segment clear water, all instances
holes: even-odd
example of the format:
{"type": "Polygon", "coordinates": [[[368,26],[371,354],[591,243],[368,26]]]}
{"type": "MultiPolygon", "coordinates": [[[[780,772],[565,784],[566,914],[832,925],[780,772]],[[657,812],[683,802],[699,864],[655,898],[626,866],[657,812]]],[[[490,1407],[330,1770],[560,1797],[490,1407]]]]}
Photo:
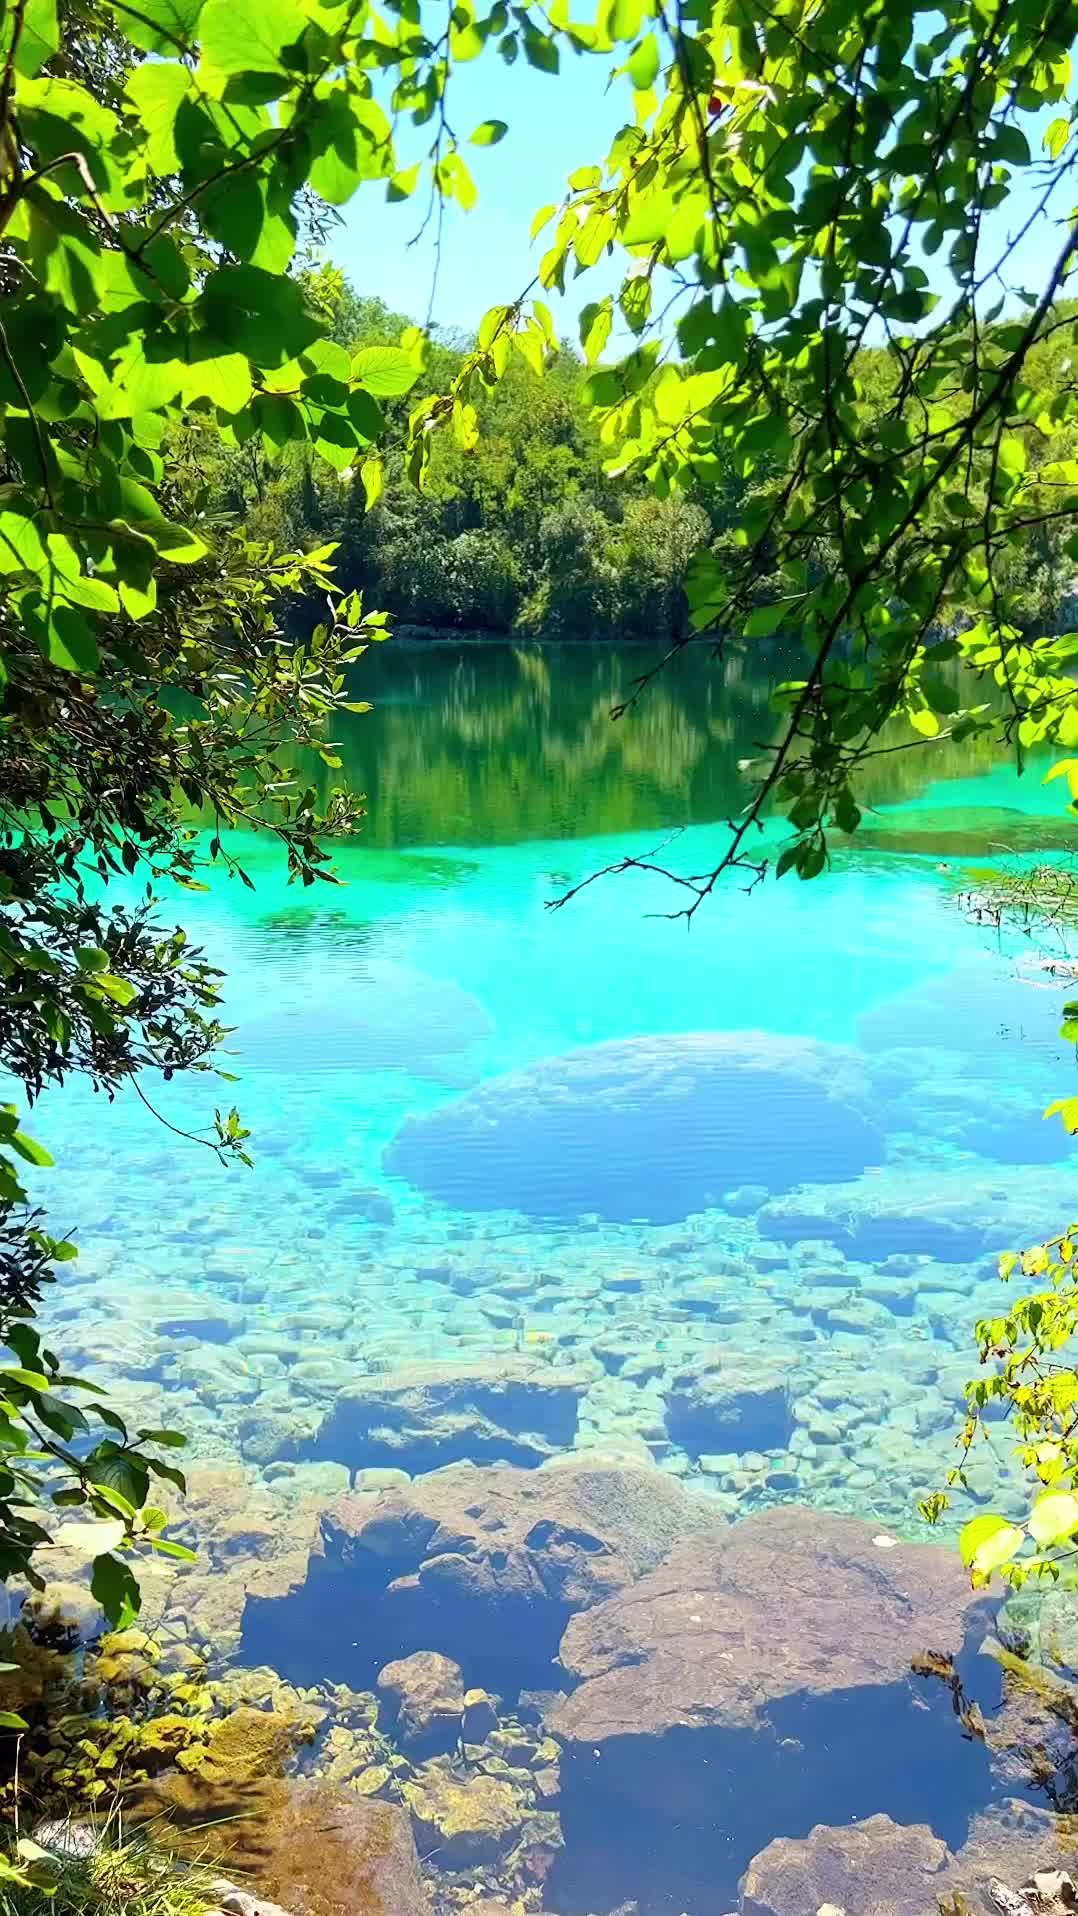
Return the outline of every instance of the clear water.
{"type": "MultiPolygon", "coordinates": [[[[531,1351],[567,1363],[601,1346],[656,1350],[675,1367],[718,1343],[751,1368],[762,1352],[792,1362],[808,1435],[785,1456],[694,1458],[665,1440],[660,1379],[628,1387],[615,1349],[584,1405],[577,1444],[655,1458],[732,1516],[783,1500],[856,1513],[915,1536],[914,1502],[946,1469],[975,1317],[999,1297],[991,1253],[1066,1221],[1068,1142],[1038,1114],[1073,1085],[1074,1052],[1057,1040],[1062,987],[1024,951],[965,921],[955,900],[972,873],[1069,843],[1056,787],[948,743],[877,761],[871,819],[825,881],[727,885],[687,928],[667,916],[681,901],[664,879],[634,871],[592,885],[561,911],[549,901],[610,860],[654,851],[683,871],[708,867],[742,793],[734,762],[767,732],[766,676],[725,685],[706,656],[686,657],[631,716],[612,726],[607,709],[649,656],[630,651],[388,646],[372,659],[362,687],[376,711],[350,728],[343,748],[350,776],[370,797],[366,834],[336,857],[342,888],[289,889],[269,845],[242,846],[255,891],[217,879],[207,897],[179,894],[165,906],[225,969],[236,1087],[203,1080],[154,1093],[161,1112],[183,1129],[235,1097],[254,1135],[255,1169],[226,1171],[162,1127],[130,1096],[110,1107],[76,1090],[45,1106],[34,1125],[60,1166],[39,1181],[56,1227],[78,1226],[82,1257],[51,1312],[73,1363],[116,1385],[148,1422],[180,1424],[206,1458],[236,1458],[255,1412],[314,1432],[343,1384],[419,1362],[531,1351]],[[604,1149],[604,1117],[565,1107],[569,1178],[553,1102],[522,1212],[510,1106],[500,1145],[463,1169],[453,1119],[418,1134],[422,1183],[393,1171],[396,1134],[498,1079],[604,1042],[692,1033],[767,1033],[785,1081],[756,1128],[752,1177],[736,1175],[742,1110],[708,1080],[693,1108],[722,1171],[692,1209],[666,1200],[678,1146],[626,1090],[641,1208],[628,1211],[604,1149]],[[794,1149],[803,1041],[855,1049],[871,1102],[872,1146],[852,1182],[811,1221],[757,1213],[768,1192],[779,1204],[816,1163],[794,1149]]],[[[519,1093],[515,1110],[530,1113],[535,1085],[562,1081],[561,1065],[519,1093]]],[[[266,1480],[283,1499],[296,1468],[275,1463],[266,1480]]]]}

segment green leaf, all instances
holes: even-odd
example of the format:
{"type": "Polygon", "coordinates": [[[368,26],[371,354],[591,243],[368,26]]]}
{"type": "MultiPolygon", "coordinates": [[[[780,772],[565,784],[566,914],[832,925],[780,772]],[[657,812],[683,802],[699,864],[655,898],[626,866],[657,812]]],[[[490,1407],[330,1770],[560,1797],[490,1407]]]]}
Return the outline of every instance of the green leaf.
{"type": "Polygon", "coordinates": [[[375,457],[369,457],[363,461],[360,470],[360,475],[364,491],[366,509],[371,510],[377,503],[382,494],[384,483],[384,465],[382,459],[375,457]]]}
{"type": "MultiPolygon", "coordinates": [[[[56,0],[28,0],[23,17],[23,24],[15,61],[16,72],[24,78],[32,78],[39,73],[44,64],[57,53],[60,44],[56,0]]],[[[3,32],[0,36],[0,45],[5,51],[10,45],[13,8],[9,8],[3,32]]]]}
{"type": "Polygon", "coordinates": [[[118,1496],[121,1508],[139,1509],[145,1501],[148,1490],[148,1476],[146,1466],[141,1459],[112,1446],[112,1454],[100,1454],[106,1446],[100,1446],[86,1461],[86,1474],[91,1484],[118,1496]]]}
{"type": "Polygon", "coordinates": [[[960,1534],[959,1547],[963,1562],[981,1577],[988,1577],[994,1571],[1013,1559],[1024,1540],[1024,1532],[1003,1517],[992,1515],[982,1515],[973,1519],[964,1526],[960,1534]]]}
{"type": "Polygon", "coordinates": [[[112,0],[112,6],[119,16],[128,38],[137,46],[151,53],[176,55],[182,50],[192,49],[198,36],[199,18],[202,11],[202,0],[112,0]]]}
{"type": "Polygon", "coordinates": [[[369,393],[382,397],[399,397],[411,390],[419,376],[419,370],[411,354],[400,347],[384,346],[370,346],[361,349],[353,356],[351,364],[352,377],[369,393]]]}
{"type": "Polygon", "coordinates": [[[282,93],[290,83],[287,52],[301,40],[306,26],[305,16],[294,0],[207,0],[201,12],[200,33],[202,59],[205,65],[220,73],[247,76],[253,73],[280,76],[282,93]]]}
{"type": "Polygon", "coordinates": [[[504,138],[508,131],[508,124],[500,119],[488,119],[478,124],[470,137],[470,143],[479,146],[489,146],[497,144],[504,138]]]}
{"type": "Polygon", "coordinates": [[[28,1727],[26,1720],[16,1713],[0,1709],[0,1728],[10,1729],[18,1731],[25,1731],[28,1727]]]}
{"type": "Polygon", "coordinates": [[[602,301],[585,306],[581,311],[579,323],[581,345],[589,365],[593,365],[601,355],[609,338],[612,326],[612,310],[611,301],[609,297],[602,301]]]}
{"type": "Polygon", "coordinates": [[[39,595],[35,594],[22,605],[23,628],[47,661],[63,670],[81,673],[94,673],[100,662],[95,632],[84,612],[71,605],[52,603],[46,613],[39,595]]]}
{"type": "Polygon", "coordinates": [[[108,1621],[116,1629],[128,1628],[137,1615],[141,1604],[141,1596],[137,1582],[128,1565],[111,1554],[103,1554],[95,1558],[91,1578],[91,1592],[96,1601],[100,1603],[108,1621]]]}
{"type": "Polygon", "coordinates": [[[189,97],[191,86],[190,75],[182,65],[161,61],[140,63],[127,78],[125,89],[135,106],[148,136],[144,150],[148,164],[162,178],[178,170],[179,158],[176,141],[176,121],[182,102],[189,97]]]}
{"type": "Polygon", "coordinates": [[[109,997],[112,1001],[125,1008],[135,1001],[138,996],[137,989],[127,980],[113,973],[103,973],[97,975],[94,980],[95,987],[109,997]]]}
{"type": "Polygon", "coordinates": [[[779,630],[790,617],[790,606],[784,602],[777,602],[770,605],[757,606],[748,616],[743,627],[745,639],[750,639],[770,636],[779,630]]]}
{"type": "Polygon", "coordinates": [[[56,1533],[56,1542],[84,1554],[96,1556],[113,1551],[121,1546],[127,1533],[128,1526],[122,1518],[64,1522],[56,1533]]]}
{"type": "MultiPolygon", "coordinates": [[[[219,348],[244,354],[260,369],[278,368],[298,357],[322,335],[322,327],[307,306],[301,286],[297,282],[249,264],[221,266],[207,277],[199,304],[207,334],[219,341],[219,348]]],[[[213,4],[231,5],[231,0],[212,0],[213,4]]]]}
{"type": "Polygon", "coordinates": [[[558,74],[560,65],[559,53],[555,41],[547,35],[540,32],[529,23],[524,26],[523,41],[525,57],[530,65],[538,70],[551,74],[558,74]]]}
{"type": "Polygon", "coordinates": [[[55,1161],[45,1147],[23,1132],[17,1130],[5,1137],[4,1143],[15,1151],[24,1161],[43,1168],[53,1167],[55,1161]]]}
{"type": "Polygon", "coordinates": [[[654,32],[649,32],[634,49],[627,63],[630,78],[635,89],[639,91],[645,91],[653,86],[659,70],[660,58],[658,42],[654,32]]]}
{"type": "Polygon", "coordinates": [[[1040,1547],[1047,1547],[1068,1540],[1078,1529],[1078,1497],[1068,1492],[1050,1492],[1036,1500],[1028,1521],[1029,1532],[1040,1547]]]}
{"type": "Polygon", "coordinates": [[[155,1553],[167,1556],[183,1562],[192,1563],[198,1562],[198,1554],[193,1550],[168,1539],[155,1536],[150,1539],[151,1547],[155,1553]]]}

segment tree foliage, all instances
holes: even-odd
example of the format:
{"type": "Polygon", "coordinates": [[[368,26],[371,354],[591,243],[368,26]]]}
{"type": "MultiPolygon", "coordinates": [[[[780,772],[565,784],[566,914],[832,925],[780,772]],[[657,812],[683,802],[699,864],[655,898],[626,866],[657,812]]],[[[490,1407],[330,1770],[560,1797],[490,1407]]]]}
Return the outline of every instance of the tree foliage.
{"type": "MultiPolygon", "coordinates": [[[[349,337],[342,290],[300,270],[302,225],[369,182],[403,202],[424,184],[435,219],[447,198],[469,207],[476,190],[446,104],[454,67],[492,48],[554,76],[564,49],[614,57],[634,89],[635,119],[542,216],[541,289],[625,252],[621,293],[591,300],[581,318],[587,401],[611,486],[635,478],[660,501],[611,518],[628,548],[613,562],[591,520],[589,593],[653,548],[686,500],[732,531],[723,551],[704,541],[687,571],[692,633],[734,648],[795,627],[806,663],[780,693],[777,733],[714,868],[680,876],[690,916],[730,867],[758,866],[753,835],[772,801],[786,807],[793,834],[777,865],[809,879],[826,866],[829,831],[857,829],[859,780],[888,721],[903,716],[912,741],[1000,734],[1017,746],[1078,743],[1072,641],[1029,635],[1016,597],[1014,555],[1075,517],[1078,473],[1069,443],[1078,395],[1068,364],[1045,356],[1075,322],[1061,306],[1078,241],[1069,206],[1073,5],[954,0],[927,16],[908,1],[790,0],[601,0],[591,20],[554,5],[426,10],[415,0],[165,0],[5,0],[0,27],[0,539],[3,756],[0,771],[0,1058],[31,1098],[78,1070],[107,1096],[150,1073],[213,1068],[217,974],[152,912],[154,882],[200,883],[190,809],[215,820],[208,855],[225,861],[220,825],[268,825],[301,883],[328,876],[320,829],[351,830],[359,801],[333,789],[324,808],[291,771],[296,742],[337,768],[330,731],[348,666],[384,628],[355,595],[333,597],[328,544],[294,555],[215,524],[199,470],[212,443],[251,457],[301,447],[304,474],[356,475],[369,509],[386,483],[380,443],[410,404],[404,468],[412,484],[437,486],[439,437],[472,455],[486,398],[514,366],[539,374],[556,344],[548,306],[511,288],[461,352],[438,361],[420,335],[349,337]],[[1052,236],[1035,288],[1010,285],[1018,229],[1052,236]],[[300,593],[329,601],[308,639],[283,641],[277,608],[300,593]],[[427,145],[416,162],[396,147],[407,122],[427,145]],[[962,691],[941,668],[958,659],[970,669],[962,691]]],[[[62,1393],[76,1390],[24,1320],[63,1249],[29,1210],[21,1164],[44,1161],[13,1111],[1,1125],[4,1324],[12,1354],[0,1407],[0,1571],[31,1564],[43,1497],[87,1505],[124,1551],[140,1531],[161,1542],[148,1480],[171,1471],[148,1432],[130,1442],[107,1406],[96,1444],[62,1393]]],[[[552,501],[535,534],[552,550],[542,621],[570,619],[581,570],[554,577],[594,504],[552,501]]],[[[452,589],[512,600],[515,547],[493,553],[459,526],[452,589]]],[[[111,1549],[100,1553],[94,1586],[114,1615],[135,1602],[129,1565],[111,1549]]],[[[233,1110],[219,1113],[207,1141],[224,1156],[245,1156],[245,1129],[233,1110]]],[[[471,136],[494,144],[505,124],[493,113],[471,136]]]]}

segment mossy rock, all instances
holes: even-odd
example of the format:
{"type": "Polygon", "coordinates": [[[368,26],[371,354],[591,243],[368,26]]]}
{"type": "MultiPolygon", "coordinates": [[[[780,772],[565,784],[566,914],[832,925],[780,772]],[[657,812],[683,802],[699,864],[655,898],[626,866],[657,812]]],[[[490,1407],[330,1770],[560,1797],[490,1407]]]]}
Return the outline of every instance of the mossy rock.
{"type": "Polygon", "coordinates": [[[234,1863],[238,1855],[256,1862],[264,1847],[266,1826],[279,1812],[287,1791],[283,1770],[293,1752],[297,1727],[291,1718],[241,1706],[212,1726],[196,1767],[172,1771],[134,1789],[130,1812],[138,1821],[155,1819],[170,1826],[173,1846],[186,1853],[194,1847],[200,1855],[234,1863]]]}
{"type": "Polygon", "coordinates": [[[517,1790],[509,1783],[482,1773],[462,1777],[437,1763],[427,1764],[414,1781],[402,1785],[422,1852],[437,1851],[440,1865],[449,1869],[490,1861],[505,1853],[519,1836],[529,1814],[517,1790]]]}

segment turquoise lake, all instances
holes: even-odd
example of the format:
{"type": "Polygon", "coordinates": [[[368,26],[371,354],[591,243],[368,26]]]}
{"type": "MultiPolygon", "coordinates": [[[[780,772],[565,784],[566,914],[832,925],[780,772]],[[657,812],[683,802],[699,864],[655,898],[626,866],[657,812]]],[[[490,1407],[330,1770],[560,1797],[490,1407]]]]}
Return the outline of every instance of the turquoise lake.
{"type": "MultiPolygon", "coordinates": [[[[1024,945],[969,922],[957,899],[982,870],[1066,847],[1071,828],[1056,786],[946,744],[882,760],[862,831],[820,882],[728,880],[689,927],[668,917],[683,900],[665,879],[632,871],[599,880],[562,909],[548,908],[566,888],[624,854],[706,871],[743,792],[734,761],[766,732],[766,683],[724,691],[707,654],[685,655],[632,714],[612,724],[608,708],[649,659],[648,652],[468,645],[381,649],[362,676],[375,711],[352,724],[343,748],[348,778],[369,794],[365,833],[335,852],[341,887],[289,888],[271,843],[249,839],[239,847],[256,889],[214,877],[209,895],[172,893],[160,909],[224,968],[232,1086],[207,1077],[151,1090],[158,1109],[180,1128],[204,1128],[214,1104],[237,1103],[253,1134],[254,1170],[226,1169],[174,1137],[129,1095],[110,1105],[75,1088],[39,1111],[36,1126],[59,1166],[37,1183],[57,1225],[78,1227],[81,1258],[58,1315],[86,1333],[88,1358],[120,1371],[131,1356],[176,1398],[175,1415],[210,1450],[233,1447],[229,1392],[313,1410],[352,1361],[397,1362],[562,1341],[574,1349],[606,1320],[571,1297],[559,1308],[559,1273],[604,1275],[652,1255],[670,1233],[660,1162],[643,1175],[639,1214],[605,1218],[602,1116],[598,1113],[586,1175],[570,1179],[568,1216],[555,1169],[529,1214],[497,1209],[496,1163],[478,1209],[453,1208],[386,1169],[385,1156],[405,1119],[450,1105],[475,1086],[603,1042],[669,1034],[754,1032],[864,1051],[884,1140],[860,1187],[883,1215],[870,1263],[884,1262],[887,1223],[906,1192],[915,1213],[929,1185],[1007,1229],[1035,1238],[1066,1206],[1069,1140],[1039,1113],[1074,1086],[1075,1056],[1056,1036],[1065,989],[1024,945]],[[274,1365],[224,1377],[223,1352],[209,1346],[210,1385],[197,1378],[199,1352],[171,1354],[152,1329],[164,1285],[249,1303],[258,1329],[288,1322],[296,1399],[274,1365]],[[440,1272],[473,1256],[513,1279],[512,1324],[440,1272]],[[99,1305],[115,1283],[126,1300],[103,1336],[99,1305]]],[[[986,1258],[928,1272],[930,1305],[850,1332],[815,1325],[813,1361],[884,1379],[914,1341],[939,1358],[947,1389],[968,1374],[975,1314],[998,1289],[986,1258]]],[[[940,1463],[941,1443],[905,1446],[903,1480],[866,1481],[888,1419],[849,1457],[820,1456],[804,1487],[853,1507],[868,1496],[912,1526],[908,1498],[940,1463]]],[[[759,1291],[728,1282],[723,1335],[748,1333],[765,1305],[770,1335],[804,1334],[794,1238],[759,1291]]],[[[718,1187],[684,1225],[701,1250],[736,1251],[758,1232],[742,1205],[727,1213],[718,1187]]],[[[646,1280],[603,1304],[650,1336],[664,1325],[664,1287],[646,1280]]],[[[726,1190],[755,1180],[736,1174],[737,1110],[708,1114],[726,1143],[715,1177],[726,1190]]],[[[937,1250],[929,1227],[921,1247],[907,1223],[894,1228],[894,1252],[927,1258],[937,1250]]],[[[775,1166],[786,1158],[781,1091],[771,1115],[775,1166]]],[[[698,1339],[715,1332],[702,1308],[690,1327],[698,1339]]],[[[781,1187],[800,1182],[796,1162],[780,1173],[781,1187]]]]}
{"type": "MultiPolygon", "coordinates": [[[[1067,1223],[1073,1147],[1043,1107],[1074,1090],[1075,1050],[1057,1037],[1067,982],[1027,940],[975,923],[960,901],[986,871],[1067,853],[1072,831],[1057,785],[947,742],[876,761],[862,830],[818,882],[728,880],[687,928],[670,881],[635,869],[600,879],[558,910],[552,900],[624,856],[707,871],[746,792],[735,763],[768,735],[767,678],[724,683],[706,653],[688,654],[616,725],[608,708],[649,660],[647,652],[464,645],[381,648],[361,676],[374,708],[342,741],[348,779],[369,794],[365,833],[334,852],[341,887],[289,888],[270,843],[235,840],[255,890],[214,875],[208,894],[171,894],[160,911],[224,968],[232,1086],[208,1077],[150,1089],[159,1113],[182,1131],[235,1101],[253,1134],[254,1169],[223,1169],[127,1096],[110,1105],[74,1087],[36,1112],[34,1129],[58,1162],[34,1184],[55,1228],[77,1227],[81,1256],[46,1311],[71,1367],[98,1377],[141,1422],[189,1431],[196,1468],[241,1463],[266,1519],[253,1556],[272,1557],[274,1526],[308,1494],[338,1495],[356,1470],[392,1461],[379,1439],[355,1456],[329,1437],[337,1394],[430,1364],[520,1360],[587,1371],[574,1449],[663,1468],[725,1519],[790,1504],[866,1518],[899,1539],[925,1535],[914,1506],[950,1466],[965,1381],[976,1367],[973,1323],[1003,1301],[995,1257],[1067,1223]],[[713,1443],[670,1413],[678,1376],[715,1353],[747,1378],[782,1373],[789,1411],[713,1443]]],[[[277,1637],[246,1613],[241,1653],[301,1681],[373,1682],[362,1646],[343,1650],[310,1619],[277,1637]]],[[[557,1909],[610,1907],[588,1865],[557,1909]]],[[[221,1633],[190,1601],[168,1615],[192,1643],[221,1633]]],[[[1009,1496],[991,1459],[972,1472],[978,1495],[1009,1496]]],[[[421,1449],[403,1460],[414,1472],[446,1459],[421,1449]]],[[[229,1572],[224,1545],[198,1587],[229,1572]]]]}

